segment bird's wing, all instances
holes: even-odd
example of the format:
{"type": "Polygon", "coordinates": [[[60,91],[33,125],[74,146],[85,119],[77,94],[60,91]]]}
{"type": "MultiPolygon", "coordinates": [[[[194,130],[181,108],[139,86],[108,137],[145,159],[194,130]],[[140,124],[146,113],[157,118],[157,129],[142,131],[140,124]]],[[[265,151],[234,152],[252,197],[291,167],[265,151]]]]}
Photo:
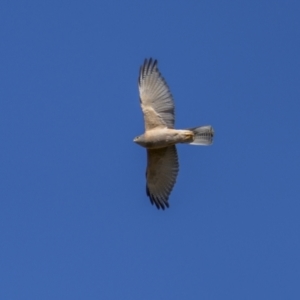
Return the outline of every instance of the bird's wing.
{"type": "Polygon", "coordinates": [[[146,59],[140,69],[139,80],[138,79],[140,99],[142,110],[144,115],[145,127],[146,131],[156,127],[163,127],[174,128],[174,104],[171,93],[166,82],[160,73],[157,66],[157,60],[152,60],[151,58],[148,60],[146,59]]]}
{"type": "Polygon", "coordinates": [[[176,146],[165,147],[167,148],[153,149],[147,149],[148,159],[147,169],[146,174],[147,184],[146,188],[147,196],[149,196],[151,203],[156,205],[158,209],[160,208],[165,209],[165,207],[169,207],[168,200],[170,194],[176,181],[179,169],[178,157],[177,155],[176,146]]]}

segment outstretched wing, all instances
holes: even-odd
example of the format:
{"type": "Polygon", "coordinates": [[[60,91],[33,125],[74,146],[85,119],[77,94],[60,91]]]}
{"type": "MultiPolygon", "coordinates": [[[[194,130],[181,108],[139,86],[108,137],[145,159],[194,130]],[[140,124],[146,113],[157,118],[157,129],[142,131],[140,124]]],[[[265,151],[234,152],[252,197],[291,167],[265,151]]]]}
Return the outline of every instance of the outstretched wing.
{"type": "Polygon", "coordinates": [[[169,207],[168,200],[170,194],[176,181],[179,169],[178,157],[175,145],[166,148],[154,149],[147,149],[148,161],[146,174],[147,184],[146,188],[147,196],[149,196],[151,203],[156,205],[158,209],[160,208],[165,209],[165,207],[169,207]]]}
{"type": "Polygon", "coordinates": [[[146,131],[156,127],[163,127],[174,128],[174,103],[169,89],[166,82],[160,73],[157,66],[157,60],[153,60],[150,58],[149,60],[145,59],[144,64],[141,66],[140,71],[138,83],[139,83],[139,89],[140,99],[142,110],[144,115],[145,127],[146,131]]]}

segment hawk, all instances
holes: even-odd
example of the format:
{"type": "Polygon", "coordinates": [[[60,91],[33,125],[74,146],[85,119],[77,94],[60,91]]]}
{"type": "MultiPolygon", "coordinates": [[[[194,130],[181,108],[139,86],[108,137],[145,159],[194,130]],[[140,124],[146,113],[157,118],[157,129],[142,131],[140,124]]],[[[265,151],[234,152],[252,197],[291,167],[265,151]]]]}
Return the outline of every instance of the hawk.
{"type": "Polygon", "coordinates": [[[168,199],[171,192],[175,184],[179,169],[178,156],[175,144],[181,143],[195,145],[211,145],[214,134],[213,127],[209,125],[182,130],[178,130],[174,128],[174,102],[169,87],[160,72],[157,65],[157,60],[149,59],[145,59],[140,69],[138,83],[141,107],[144,115],[145,130],[144,134],[136,137],[133,141],[139,145],[147,149],[146,189],[147,196],[150,198],[151,203],[155,205],[158,209],[164,209],[169,206],[168,199]]]}

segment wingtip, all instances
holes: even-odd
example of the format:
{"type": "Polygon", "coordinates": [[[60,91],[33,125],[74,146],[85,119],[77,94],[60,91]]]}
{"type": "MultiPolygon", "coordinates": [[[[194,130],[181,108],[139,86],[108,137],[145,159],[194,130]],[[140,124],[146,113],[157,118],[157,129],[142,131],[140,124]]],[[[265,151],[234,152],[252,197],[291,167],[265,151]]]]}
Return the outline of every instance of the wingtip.
{"type": "Polygon", "coordinates": [[[143,65],[142,64],[141,69],[145,71],[145,73],[152,72],[155,68],[155,66],[156,68],[158,63],[157,59],[153,59],[152,57],[148,58],[145,58],[143,65]]]}
{"type": "Polygon", "coordinates": [[[157,209],[160,209],[165,210],[165,208],[169,208],[169,206],[168,199],[161,200],[156,198],[151,194],[147,185],[146,186],[146,193],[150,200],[151,204],[156,206],[157,209]]]}
{"type": "Polygon", "coordinates": [[[168,202],[166,202],[162,203],[157,201],[152,201],[154,200],[150,199],[152,205],[155,205],[158,210],[163,209],[161,210],[165,210],[165,208],[169,208],[169,206],[168,202]]]}
{"type": "Polygon", "coordinates": [[[147,75],[151,73],[156,69],[157,69],[157,60],[151,57],[148,59],[149,58],[145,58],[143,63],[140,67],[139,75],[138,80],[138,84],[140,87],[143,78],[147,75]]]}

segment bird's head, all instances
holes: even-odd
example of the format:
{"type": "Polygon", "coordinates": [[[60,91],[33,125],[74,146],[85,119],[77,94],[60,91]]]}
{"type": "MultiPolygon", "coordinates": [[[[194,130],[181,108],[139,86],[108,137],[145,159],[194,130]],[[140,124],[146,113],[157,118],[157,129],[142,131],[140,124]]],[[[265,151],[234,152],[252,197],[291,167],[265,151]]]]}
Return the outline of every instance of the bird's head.
{"type": "Polygon", "coordinates": [[[138,144],[141,145],[145,144],[144,143],[144,135],[140,135],[140,136],[135,137],[133,141],[138,144]]]}

